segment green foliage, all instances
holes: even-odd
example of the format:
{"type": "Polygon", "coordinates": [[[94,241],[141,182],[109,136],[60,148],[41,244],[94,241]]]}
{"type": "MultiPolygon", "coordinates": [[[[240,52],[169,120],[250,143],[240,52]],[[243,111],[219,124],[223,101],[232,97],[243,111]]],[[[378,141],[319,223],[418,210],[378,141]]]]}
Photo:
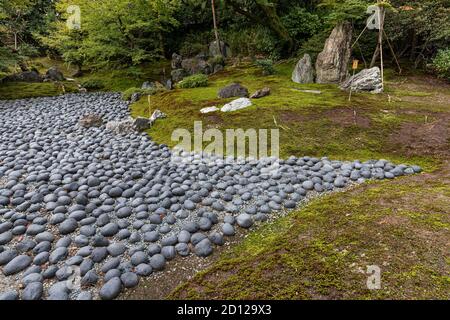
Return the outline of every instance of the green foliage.
{"type": "Polygon", "coordinates": [[[258,67],[262,69],[263,75],[272,75],[276,72],[275,71],[273,60],[269,59],[258,59],[260,60],[256,60],[255,63],[258,67]]]}
{"type": "Polygon", "coordinates": [[[244,29],[238,28],[230,30],[224,33],[224,37],[229,45],[234,55],[253,57],[261,55],[269,57],[274,60],[279,60],[282,55],[282,49],[279,44],[279,40],[273,34],[270,30],[263,26],[259,26],[257,27],[252,27],[244,29]]]}
{"type": "Polygon", "coordinates": [[[305,8],[298,6],[291,8],[288,14],[282,17],[282,22],[288,31],[292,38],[298,42],[302,42],[314,35],[323,27],[320,17],[315,13],[308,12],[305,8]]]}
{"type": "Polygon", "coordinates": [[[103,89],[105,86],[104,82],[100,79],[87,79],[89,80],[85,80],[80,83],[81,86],[89,90],[96,90],[103,89]]]}
{"type": "Polygon", "coordinates": [[[307,53],[311,56],[312,61],[315,61],[319,53],[323,50],[325,41],[329,35],[329,30],[326,29],[314,35],[302,44],[298,52],[299,56],[303,56],[306,52],[307,53]]]}
{"type": "Polygon", "coordinates": [[[58,4],[57,8],[62,18],[56,21],[51,32],[46,41],[51,47],[59,51],[67,62],[89,64],[94,68],[114,67],[126,65],[138,65],[146,61],[152,61],[162,57],[164,50],[164,35],[168,30],[177,25],[177,21],[173,18],[173,13],[179,4],[177,0],[144,0],[134,1],[108,0],[95,1],[85,0],[61,0],[58,4]],[[81,30],[69,30],[65,25],[65,21],[69,16],[66,12],[69,5],[78,5],[82,11],[81,30]]]}
{"type": "Polygon", "coordinates": [[[448,80],[450,80],[450,48],[448,48],[444,50],[440,50],[437,55],[433,60],[432,65],[432,67],[438,75],[439,76],[448,80]]]}
{"type": "Polygon", "coordinates": [[[198,54],[207,52],[208,48],[206,44],[200,43],[191,43],[187,41],[185,41],[181,47],[179,52],[182,56],[187,57],[192,57],[198,54]]]}
{"type": "Polygon", "coordinates": [[[220,65],[224,66],[225,64],[225,60],[223,56],[221,55],[216,55],[218,56],[211,57],[208,61],[208,63],[212,66],[213,70],[216,65],[220,65]]]}
{"type": "Polygon", "coordinates": [[[369,5],[375,2],[372,0],[322,0],[318,7],[321,7],[327,9],[328,13],[326,20],[329,24],[334,25],[341,22],[348,21],[357,21],[363,19],[367,17],[366,12],[369,5]]]}
{"type": "Polygon", "coordinates": [[[197,74],[185,78],[177,84],[177,88],[188,88],[207,87],[208,85],[208,78],[206,75],[202,74],[197,74]]]}

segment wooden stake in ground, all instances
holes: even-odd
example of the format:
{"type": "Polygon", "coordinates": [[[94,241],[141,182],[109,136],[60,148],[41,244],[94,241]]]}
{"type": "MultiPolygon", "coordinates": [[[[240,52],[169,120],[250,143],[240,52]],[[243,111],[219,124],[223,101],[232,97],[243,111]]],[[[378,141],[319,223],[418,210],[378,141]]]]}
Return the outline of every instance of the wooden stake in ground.
{"type": "Polygon", "coordinates": [[[382,84],[382,88],[384,91],[384,71],[383,50],[383,33],[384,21],[385,13],[384,8],[381,4],[382,2],[381,0],[377,0],[378,6],[378,14],[380,26],[379,34],[378,38],[378,42],[380,54],[381,76],[382,84]]]}
{"type": "Polygon", "coordinates": [[[152,96],[148,95],[148,118],[152,117],[151,116],[151,97],[152,96]]]}
{"type": "MultiPolygon", "coordinates": [[[[355,74],[356,69],[358,68],[359,60],[355,60],[357,59],[353,60],[353,66],[352,64],[353,73],[352,78],[355,74]]],[[[352,87],[353,79],[352,79],[352,83],[350,84],[349,101],[349,102],[351,101],[352,93],[352,87]]]]}

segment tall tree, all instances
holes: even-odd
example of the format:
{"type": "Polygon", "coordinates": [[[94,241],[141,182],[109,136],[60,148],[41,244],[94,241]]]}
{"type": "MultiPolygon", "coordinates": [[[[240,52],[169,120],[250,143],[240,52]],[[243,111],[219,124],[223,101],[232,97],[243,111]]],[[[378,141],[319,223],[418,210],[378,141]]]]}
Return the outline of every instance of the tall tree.
{"type": "Polygon", "coordinates": [[[225,0],[225,3],[233,8],[238,13],[246,17],[252,21],[262,26],[266,25],[278,36],[283,47],[285,54],[288,55],[292,53],[295,47],[295,42],[282,22],[280,16],[278,15],[277,8],[280,0],[239,0],[225,0]]]}

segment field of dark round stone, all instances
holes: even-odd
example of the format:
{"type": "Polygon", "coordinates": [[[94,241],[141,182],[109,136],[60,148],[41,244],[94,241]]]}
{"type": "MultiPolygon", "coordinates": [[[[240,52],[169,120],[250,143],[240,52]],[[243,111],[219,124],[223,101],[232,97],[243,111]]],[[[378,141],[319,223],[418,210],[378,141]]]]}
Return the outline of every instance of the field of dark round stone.
{"type": "Polygon", "coordinates": [[[138,286],[140,278],[163,271],[171,259],[187,259],[193,255],[208,257],[217,246],[221,246],[240,228],[247,229],[294,208],[310,197],[371,179],[391,179],[420,172],[420,167],[394,164],[384,160],[342,162],[321,158],[304,157],[279,160],[277,168],[273,169],[273,159],[233,161],[211,156],[205,160],[199,155],[187,154],[180,160],[167,146],[156,144],[144,133],[117,134],[106,129],[106,122],[123,120],[129,117],[128,104],[120,99],[119,94],[98,93],[94,94],[71,94],[63,96],[0,102],[0,299],[48,300],[87,299],[115,299],[123,289],[138,286]],[[103,126],[86,128],[79,125],[79,119],[88,114],[98,114],[103,120],[103,126]]]}

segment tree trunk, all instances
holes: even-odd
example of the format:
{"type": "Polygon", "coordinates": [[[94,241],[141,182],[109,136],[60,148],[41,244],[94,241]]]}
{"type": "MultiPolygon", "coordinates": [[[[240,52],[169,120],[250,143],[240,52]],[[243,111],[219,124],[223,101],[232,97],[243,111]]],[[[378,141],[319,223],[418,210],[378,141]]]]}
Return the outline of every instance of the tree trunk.
{"type": "Polygon", "coordinates": [[[17,34],[15,31],[14,36],[14,52],[17,52],[18,49],[18,45],[17,34]]]}
{"type": "Polygon", "coordinates": [[[213,19],[213,24],[215,36],[216,42],[216,44],[218,48],[218,52],[223,56],[224,54],[222,51],[222,47],[220,41],[217,25],[216,15],[215,8],[215,0],[211,0],[212,11],[213,19]]]}
{"type": "Polygon", "coordinates": [[[263,4],[258,4],[267,17],[268,18],[267,22],[270,28],[280,37],[284,44],[284,48],[286,51],[286,56],[292,53],[294,49],[294,41],[282,23],[280,18],[277,13],[275,6],[271,6],[263,4]]]}
{"type": "Polygon", "coordinates": [[[379,56],[380,52],[380,48],[378,43],[377,42],[377,46],[374,53],[370,64],[370,68],[373,68],[375,65],[379,56]]]}

